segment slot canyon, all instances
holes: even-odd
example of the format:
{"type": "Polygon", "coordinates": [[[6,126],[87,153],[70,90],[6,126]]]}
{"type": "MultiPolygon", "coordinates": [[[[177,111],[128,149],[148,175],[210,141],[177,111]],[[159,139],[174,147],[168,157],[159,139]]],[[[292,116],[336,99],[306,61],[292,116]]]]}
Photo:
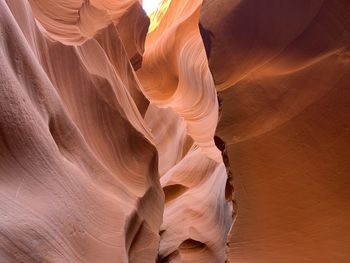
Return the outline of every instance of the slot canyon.
{"type": "Polygon", "coordinates": [[[350,0],[172,0],[152,1],[153,10],[147,9],[145,0],[0,0],[0,263],[69,263],[350,263],[350,0]]]}

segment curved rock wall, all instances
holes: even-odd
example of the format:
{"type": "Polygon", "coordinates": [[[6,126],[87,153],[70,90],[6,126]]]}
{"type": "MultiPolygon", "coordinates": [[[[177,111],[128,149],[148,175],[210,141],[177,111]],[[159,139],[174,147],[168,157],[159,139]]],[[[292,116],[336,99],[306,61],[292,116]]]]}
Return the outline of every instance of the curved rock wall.
{"type": "Polygon", "coordinates": [[[164,0],[156,13],[147,18],[138,0],[29,0],[1,0],[0,8],[0,262],[198,262],[273,262],[349,262],[350,220],[348,198],[350,165],[348,161],[350,136],[349,98],[350,68],[350,3],[346,0],[268,0],[264,1],[254,0],[164,0]]]}
{"type": "Polygon", "coordinates": [[[167,10],[163,10],[164,16],[157,27],[145,39],[149,22],[138,1],[11,1],[1,1],[1,49],[0,174],[1,203],[0,210],[0,262],[202,262],[206,260],[219,263],[225,260],[226,239],[232,220],[232,202],[225,194],[227,175],[220,151],[216,147],[213,139],[218,119],[218,102],[214,84],[208,67],[204,46],[199,33],[198,24],[201,1],[172,1],[167,10]]]}
{"type": "Polygon", "coordinates": [[[289,262],[348,262],[350,257],[348,249],[350,238],[346,233],[350,230],[350,217],[348,199],[350,166],[348,161],[350,136],[349,94],[350,70],[349,56],[350,34],[350,1],[315,0],[309,1],[262,1],[254,0],[232,1],[208,0],[203,3],[200,20],[202,37],[205,43],[210,68],[222,102],[222,115],[216,132],[226,143],[235,189],[235,200],[238,205],[238,214],[229,239],[229,257],[232,262],[266,262],[270,263],[289,262]]]}
{"type": "MultiPolygon", "coordinates": [[[[65,45],[60,37],[53,39],[47,35],[47,24],[41,23],[48,13],[33,12],[41,19],[34,20],[28,1],[0,1],[1,50],[0,135],[0,193],[1,197],[0,214],[0,262],[154,262],[158,254],[160,225],[162,220],[164,196],[159,184],[157,151],[152,142],[152,136],[143,119],[148,102],[142,94],[114,21],[109,20],[107,25],[99,30],[91,37],[79,45],[65,45]]],[[[139,9],[145,25],[149,23],[143,12],[139,9]]],[[[57,21],[56,27],[64,26],[64,21],[57,21]]],[[[57,16],[63,15],[55,8],[57,16]]]]}
{"type": "Polygon", "coordinates": [[[145,118],[152,130],[159,154],[160,181],[165,195],[165,207],[162,226],[160,231],[161,235],[159,258],[161,262],[224,262],[226,257],[226,244],[227,234],[231,226],[233,205],[231,198],[225,198],[225,190],[227,186],[227,172],[221,154],[214,141],[214,136],[219,114],[218,100],[213,80],[208,67],[204,46],[200,34],[198,23],[201,5],[201,1],[193,1],[173,0],[168,7],[168,1],[164,1],[163,5],[167,7],[166,12],[160,7],[162,17],[157,27],[147,35],[143,63],[141,69],[137,71],[145,95],[150,101],[151,105],[148,109],[145,118]]]}

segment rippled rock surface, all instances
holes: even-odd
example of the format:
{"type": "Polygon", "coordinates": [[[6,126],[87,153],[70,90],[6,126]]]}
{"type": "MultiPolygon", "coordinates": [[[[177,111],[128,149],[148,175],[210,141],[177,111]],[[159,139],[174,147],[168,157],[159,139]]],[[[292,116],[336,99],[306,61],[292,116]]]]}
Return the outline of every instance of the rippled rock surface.
{"type": "Polygon", "coordinates": [[[245,0],[163,0],[157,11],[147,16],[139,0],[1,0],[0,8],[0,262],[133,262],[137,263],[172,262],[214,263],[235,262],[271,263],[320,262],[347,263],[350,259],[350,209],[348,198],[350,183],[350,99],[350,3],[346,0],[275,1],[245,0]]]}

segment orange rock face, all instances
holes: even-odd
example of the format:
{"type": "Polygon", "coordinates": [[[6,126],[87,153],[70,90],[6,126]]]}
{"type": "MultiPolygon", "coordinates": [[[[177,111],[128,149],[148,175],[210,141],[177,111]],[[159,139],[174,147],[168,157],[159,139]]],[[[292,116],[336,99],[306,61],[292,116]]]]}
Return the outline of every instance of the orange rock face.
{"type": "Polygon", "coordinates": [[[148,18],[138,0],[29,0],[2,0],[0,7],[0,262],[174,262],[212,263],[237,262],[269,263],[322,262],[348,263],[350,259],[350,213],[348,201],[350,164],[350,90],[350,3],[346,0],[275,1],[239,0],[164,0],[159,9],[148,18]]]}
{"type": "Polygon", "coordinates": [[[198,26],[201,5],[201,1],[171,1],[158,26],[147,35],[142,67],[137,71],[145,96],[149,99],[151,104],[146,113],[145,119],[151,129],[154,136],[159,154],[159,162],[160,180],[165,196],[165,205],[160,239],[159,258],[160,262],[224,262],[226,257],[226,245],[227,235],[232,223],[232,213],[233,209],[232,200],[225,198],[225,191],[227,180],[227,172],[221,154],[214,141],[214,136],[218,119],[218,100],[213,80],[207,62],[205,50],[198,26]]]}
{"type": "Polygon", "coordinates": [[[349,55],[350,37],[350,1],[261,1],[255,0],[233,1],[219,1],[204,1],[200,20],[210,68],[222,101],[222,116],[218,125],[217,133],[226,143],[235,189],[235,200],[238,205],[237,218],[230,234],[228,254],[231,262],[266,262],[270,263],[289,262],[348,262],[350,258],[348,248],[350,244],[350,214],[348,198],[350,183],[350,164],[348,159],[350,155],[350,105],[349,101],[350,65],[349,55]]]}
{"type": "MultiPolygon", "coordinates": [[[[66,22],[70,19],[62,11],[66,11],[64,3],[53,1],[51,6],[47,1],[33,1],[31,7],[27,1],[2,1],[0,5],[1,45],[1,100],[0,121],[1,125],[0,156],[1,186],[0,227],[0,262],[154,262],[158,254],[159,240],[159,229],[162,221],[164,196],[159,183],[157,151],[152,142],[152,136],[142,117],[148,104],[141,91],[140,86],[128,58],[133,56],[127,53],[122,41],[127,39],[118,33],[118,22],[111,18],[106,20],[92,35],[76,38],[76,27],[66,22]],[[58,15],[67,21],[58,20],[58,15]]],[[[140,8],[139,16],[147,27],[149,21],[140,8]]],[[[133,43],[135,47],[142,46],[136,41],[144,35],[136,39],[128,38],[125,43],[133,43]]]]}

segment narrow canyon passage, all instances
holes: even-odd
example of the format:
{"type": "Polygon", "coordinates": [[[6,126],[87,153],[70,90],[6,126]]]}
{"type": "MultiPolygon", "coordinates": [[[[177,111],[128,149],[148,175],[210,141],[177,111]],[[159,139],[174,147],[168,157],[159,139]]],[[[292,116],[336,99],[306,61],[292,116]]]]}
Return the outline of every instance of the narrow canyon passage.
{"type": "Polygon", "coordinates": [[[0,0],[0,263],[72,262],[193,263],[346,263],[350,262],[350,206],[348,200],[350,191],[350,2],[346,0],[265,0],[169,0],[151,1],[129,0],[0,0]]]}

